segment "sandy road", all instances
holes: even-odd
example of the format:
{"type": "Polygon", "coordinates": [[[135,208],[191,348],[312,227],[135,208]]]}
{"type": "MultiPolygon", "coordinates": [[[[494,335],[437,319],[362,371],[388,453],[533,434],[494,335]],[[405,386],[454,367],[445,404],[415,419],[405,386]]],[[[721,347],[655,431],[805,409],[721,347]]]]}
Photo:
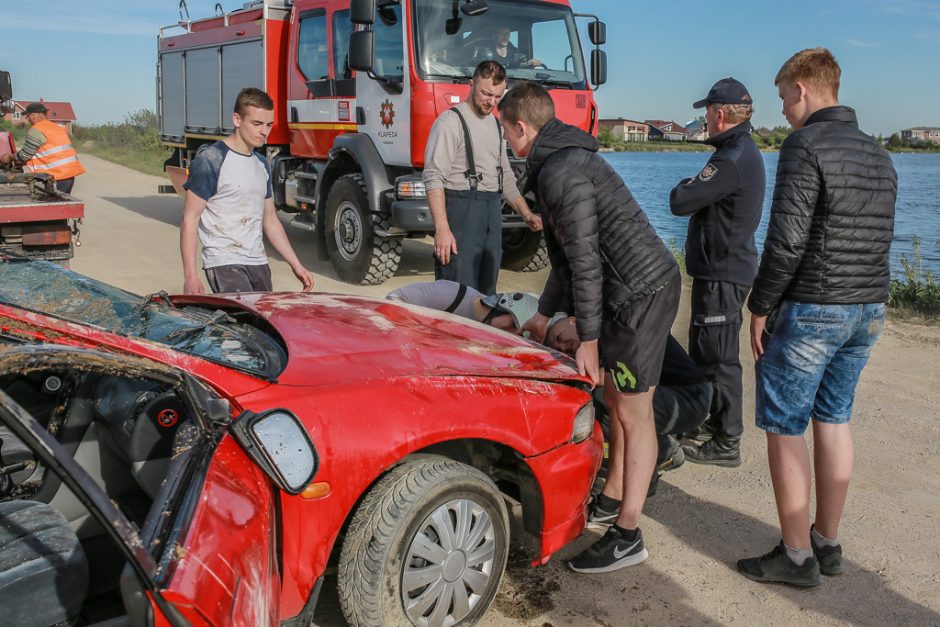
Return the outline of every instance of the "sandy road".
{"type": "MultiPolygon", "coordinates": [[[[847,560],[846,573],[809,592],[749,582],[734,571],[734,560],[768,550],[779,538],[762,433],[747,426],[743,442],[744,465],[735,470],[688,465],[665,475],[657,495],[648,501],[642,528],[652,558],[642,565],[613,574],[596,576],[575,575],[564,568],[563,561],[594,538],[588,533],[542,568],[530,570],[521,551],[514,549],[499,597],[482,624],[515,626],[760,624],[789,625],[940,625],[940,384],[940,330],[891,321],[862,378],[855,411],[856,468],[841,535],[847,560]]],[[[177,229],[182,203],[178,197],[154,193],[163,181],[83,154],[88,173],[78,180],[75,193],[87,203],[81,245],[71,266],[76,270],[140,294],[159,290],[180,291],[182,282],[177,229]]],[[[432,280],[431,247],[427,241],[407,241],[401,267],[395,279],[382,286],[360,287],[339,283],[328,264],[314,261],[309,233],[288,228],[288,233],[303,262],[316,274],[316,289],[381,296],[394,287],[414,280],[432,280]]],[[[328,577],[316,619],[318,625],[342,625],[334,591],[335,577],[328,577]]],[[[502,273],[499,288],[539,291],[545,272],[534,274],[502,273]]],[[[271,262],[276,289],[295,289],[296,281],[284,262],[274,257],[271,262]]],[[[750,357],[745,355],[745,423],[753,416],[753,382],[750,357]]],[[[680,314],[675,333],[683,339],[686,316],[680,314]]]]}

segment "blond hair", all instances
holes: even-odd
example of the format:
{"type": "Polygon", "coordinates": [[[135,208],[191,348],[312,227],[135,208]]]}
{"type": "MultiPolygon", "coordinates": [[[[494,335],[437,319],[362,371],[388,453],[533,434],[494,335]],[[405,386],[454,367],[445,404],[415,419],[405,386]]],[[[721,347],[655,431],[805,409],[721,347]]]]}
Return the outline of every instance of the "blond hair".
{"type": "Polygon", "coordinates": [[[720,110],[724,112],[725,118],[729,124],[738,125],[751,119],[753,112],[753,106],[749,104],[737,104],[711,103],[708,105],[716,111],[720,110]]]}
{"type": "Polygon", "coordinates": [[[774,84],[778,85],[782,82],[793,84],[799,82],[811,87],[819,95],[837,100],[840,85],[841,69],[833,54],[827,49],[822,47],[800,50],[786,61],[776,75],[774,84]]]}

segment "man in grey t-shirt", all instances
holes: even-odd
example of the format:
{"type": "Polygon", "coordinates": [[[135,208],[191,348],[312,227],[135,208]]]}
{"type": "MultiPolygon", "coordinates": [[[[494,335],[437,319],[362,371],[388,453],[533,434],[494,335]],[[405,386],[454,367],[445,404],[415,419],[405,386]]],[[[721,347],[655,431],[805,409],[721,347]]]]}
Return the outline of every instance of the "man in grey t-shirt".
{"type": "Polygon", "coordinates": [[[272,291],[271,274],[263,243],[263,235],[290,266],[306,292],[313,288],[313,278],[298,259],[277,216],[273,199],[270,169],[266,159],[254,150],[264,145],[274,121],[273,102],[265,92],[255,88],[245,88],[237,96],[233,116],[234,132],[228,137],[201,150],[191,164],[180,231],[180,246],[184,270],[184,294],[201,294],[205,291],[196,268],[197,235],[203,246],[202,259],[206,277],[213,292],[272,291]]]}
{"type": "Polygon", "coordinates": [[[506,89],[506,70],[496,61],[484,61],[475,68],[468,99],[441,114],[433,125],[428,138],[423,176],[435,225],[435,278],[456,281],[488,294],[495,292],[502,251],[501,209],[503,199],[518,212],[534,232],[542,229],[541,218],[533,213],[517,189],[515,177],[510,167],[500,127],[492,113],[506,89]]]}

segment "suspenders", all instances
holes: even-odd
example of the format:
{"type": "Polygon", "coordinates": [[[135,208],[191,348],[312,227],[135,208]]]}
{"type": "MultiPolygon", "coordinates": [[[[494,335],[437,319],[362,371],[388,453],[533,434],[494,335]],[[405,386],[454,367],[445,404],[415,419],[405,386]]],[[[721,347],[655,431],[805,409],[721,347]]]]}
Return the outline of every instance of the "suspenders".
{"type": "MultiPolygon", "coordinates": [[[[464,117],[456,107],[450,108],[457,116],[459,120],[463,131],[468,168],[465,172],[471,191],[476,191],[480,181],[482,180],[482,175],[476,172],[476,168],[472,143],[468,126],[464,117]]],[[[498,144],[499,148],[497,164],[498,186],[499,193],[503,193],[503,178],[502,157],[504,152],[502,127],[495,115],[493,118],[496,125],[499,138],[498,144]]]]}

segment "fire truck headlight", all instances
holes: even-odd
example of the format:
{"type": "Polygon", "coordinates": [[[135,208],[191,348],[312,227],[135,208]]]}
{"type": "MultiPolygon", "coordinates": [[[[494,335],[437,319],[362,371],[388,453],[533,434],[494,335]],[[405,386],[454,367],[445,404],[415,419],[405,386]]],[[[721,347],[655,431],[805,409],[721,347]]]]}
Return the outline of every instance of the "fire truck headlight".
{"type": "Polygon", "coordinates": [[[426,188],[423,180],[419,177],[400,177],[396,182],[396,194],[399,199],[426,198],[426,188]]]}

